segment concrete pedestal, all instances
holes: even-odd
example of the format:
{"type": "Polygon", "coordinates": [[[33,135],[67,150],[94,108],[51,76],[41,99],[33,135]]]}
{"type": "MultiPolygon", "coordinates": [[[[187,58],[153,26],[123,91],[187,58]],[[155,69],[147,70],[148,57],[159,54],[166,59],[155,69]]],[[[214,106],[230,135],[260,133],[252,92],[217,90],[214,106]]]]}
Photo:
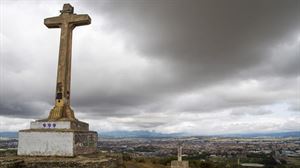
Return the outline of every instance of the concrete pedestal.
{"type": "Polygon", "coordinates": [[[91,131],[88,130],[88,124],[83,122],[75,121],[57,121],[53,122],[43,121],[36,121],[31,123],[30,129],[24,130],[19,131],[18,155],[41,156],[68,156],[70,157],[82,154],[88,154],[96,152],[98,139],[97,132],[91,131]]]}

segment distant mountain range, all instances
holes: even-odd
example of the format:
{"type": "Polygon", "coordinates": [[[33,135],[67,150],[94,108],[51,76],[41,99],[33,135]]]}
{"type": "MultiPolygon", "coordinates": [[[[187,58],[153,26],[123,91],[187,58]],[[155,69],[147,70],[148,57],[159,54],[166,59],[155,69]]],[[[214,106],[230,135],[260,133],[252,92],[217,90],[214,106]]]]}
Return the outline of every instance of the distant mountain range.
{"type": "Polygon", "coordinates": [[[0,137],[11,138],[17,138],[18,136],[18,132],[0,132],[0,137]]]}
{"type": "Polygon", "coordinates": [[[176,133],[168,134],[160,133],[152,131],[146,131],[140,130],[142,131],[119,131],[103,132],[99,132],[99,135],[103,137],[112,138],[155,138],[172,137],[177,137],[184,136],[184,133],[176,133]]]}
{"type": "Polygon", "coordinates": [[[248,133],[242,134],[244,133],[238,134],[226,134],[220,136],[229,137],[247,137],[251,138],[258,137],[268,137],[279,138],[296,137],[300,137],[300,131],[295,131],[293,132],[283,132],[267,133],[248,133]]]}
{"type": "MultiPolygon", "coordinates": [[[[142,131],[118,131],[102,132],[98,132],[98,133],[100,137],[109,138],[156,138],[173,137],[177,137],[184,136],[184,134],[182,133],[178,133],[168,134],[160,133],[152,131],[146,131],[140,130],[142,131]]],[[[15,138],[19,137],[18,136],[18,132],[0,132],[0,137],[15,138]]]]}
{"type": "MultiPolygon", "coordinates": [[[[190,136],[190,135],[183,133],[176,133],[168,134],[160,133],[153,131],[146,131],[140,130],[142,131],[118,131],[102,132],[98,132],[100,136],[100,137],[109,138],[154,138],[175,137],[190,136]]],[[[286,132],[266,133],[255,133],[235,134],[229,134],[217,135],[215,136],[228,137],[246,137],[250,138],[259,137],[272,137],[277,138],[296,137],[300,137],[300,131],[295,131],[293,132],[286,132]]],[[[18,134],[17,132],[0,132],[0,137],[15,138],[17,138],[18,134]]],[[[213,136],[215,135],[210,135],[213,136]]]]}

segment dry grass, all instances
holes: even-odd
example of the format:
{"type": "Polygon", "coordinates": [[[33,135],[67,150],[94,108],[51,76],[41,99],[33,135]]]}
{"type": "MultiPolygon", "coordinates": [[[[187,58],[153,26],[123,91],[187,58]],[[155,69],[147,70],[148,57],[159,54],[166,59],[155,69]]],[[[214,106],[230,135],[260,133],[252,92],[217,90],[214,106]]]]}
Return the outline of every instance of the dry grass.
{"type": "Polygon", "coordinates": [[[125,167],[128,168],[168,168],[171,166],[165,166],[158,164],[154,164],[149,161],[147,161],[143,163],[136,162],[132,161],[126,161],[125,163],[125,167]]]}

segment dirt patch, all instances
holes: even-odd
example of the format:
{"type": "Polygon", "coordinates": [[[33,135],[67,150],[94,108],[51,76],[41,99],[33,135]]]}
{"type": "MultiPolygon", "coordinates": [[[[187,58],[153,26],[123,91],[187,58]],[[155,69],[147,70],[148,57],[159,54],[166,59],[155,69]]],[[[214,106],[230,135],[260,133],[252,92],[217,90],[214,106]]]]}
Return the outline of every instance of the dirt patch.
{"type": "Polygon", "coordinates": [[[98,153],[90,155],[84,155],[73,157],[34,157],[10,155],[2,156],[0,158],[0,168],[124,168],[122,157],[118,155],[113,155],[98,153]]]}

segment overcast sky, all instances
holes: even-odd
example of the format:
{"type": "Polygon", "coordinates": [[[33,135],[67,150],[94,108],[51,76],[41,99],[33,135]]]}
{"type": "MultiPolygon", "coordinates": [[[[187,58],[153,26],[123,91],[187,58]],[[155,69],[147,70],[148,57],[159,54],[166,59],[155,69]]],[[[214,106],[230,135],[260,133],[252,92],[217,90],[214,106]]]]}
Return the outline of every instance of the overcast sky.
{"type": "Polygon", "coordinates": [[[72,3],[77,14],[89,14],[92,19],[91,25],[74,28],[73,34],[71,103],[77,118],[89,123],[91,129],[99,131],[128,130],[152,130],[165,133],[184,132],[195,134],[210,134],[289,131],[300,131],[300,0],[201,0],[194,1],[172,0],[140,0],[40,1],[17,1],[1,0],[0,55],[0,131],[15,131],[29,127],[29,122],[38,119],[46,118],[54,104],[60,29],[48,29],[43,23],[43,18],[58,16],[64,2],[72,3]]]}

